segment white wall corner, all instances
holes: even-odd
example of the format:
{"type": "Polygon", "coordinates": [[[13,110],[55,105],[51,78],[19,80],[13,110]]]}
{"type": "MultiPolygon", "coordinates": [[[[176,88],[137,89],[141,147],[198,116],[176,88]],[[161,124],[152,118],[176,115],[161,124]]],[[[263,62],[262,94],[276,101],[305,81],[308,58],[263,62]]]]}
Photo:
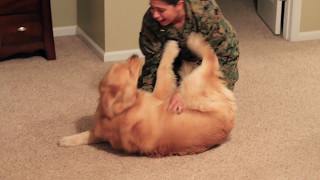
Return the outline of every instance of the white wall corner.
{"type": "Polygon", "coordinates": [[[75,35],[76,35],[76,30],[77,26],[65,26],[61,27],[54,27],[53,29],[53,33],[54,37],[60,36],[75,35]]]}
{"type": "Polygon", "coordinates": [[[94,51],[104,62],[120,61],[124,61],[125,60],[133,54],[139,55],[139,56],[143,58],[144,57],[141,51],[138,49],[123,50],[117,51],[106,52],[89,37],[81,28],[77,27],[76,29],[76,33],[78,37],[94,51]]]}

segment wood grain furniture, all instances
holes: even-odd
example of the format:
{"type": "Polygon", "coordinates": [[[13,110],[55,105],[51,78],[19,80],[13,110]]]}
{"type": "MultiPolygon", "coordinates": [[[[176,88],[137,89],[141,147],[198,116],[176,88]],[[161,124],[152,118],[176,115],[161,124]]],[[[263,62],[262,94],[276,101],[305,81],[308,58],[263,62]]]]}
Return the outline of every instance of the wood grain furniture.
{"type": "Polygon", "coordinates": [[[53,35],[51,13],[50,0],[0,0],[0,59],[5,58],[20,53],[33,53],[37,51],[43,51],[45,56],[48,60],[52,60],[56,59],[54,42],[53,35]]]}

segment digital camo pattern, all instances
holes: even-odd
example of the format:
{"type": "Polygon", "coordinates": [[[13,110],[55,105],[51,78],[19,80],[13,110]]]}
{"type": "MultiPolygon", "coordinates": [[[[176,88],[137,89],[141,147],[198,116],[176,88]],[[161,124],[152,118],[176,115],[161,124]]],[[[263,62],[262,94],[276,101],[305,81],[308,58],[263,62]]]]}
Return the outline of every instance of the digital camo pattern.
{"type": "MultiPolygon", "coordinates": [[[[139,44],[141,50],[145,56],[145,63],[140,77],[138,83],[138,87],[148,91],[152,91],[156,81],[156,74],[163,51],[164,46],[167,40],[175,40],[179,42],[180,53],[174,64],[174,70],[176,74],[183,60],[184,61],[192,61],[198,65],[202,63],[200,59],[191,53],[186,44],[188,36],[192,32],[201,33],[211,45],[217,55],[219,60],[220,68],[224,75],[224,79],[229,89],[233,90],[235,84],[239,77],[237,64],[239,57],[239,43],[236,32],[230,23],[223,16],[217,3],[213,0],[185,0],[186,18],[184,26],[181,30],[176,29],[173,25],[170,25],[163,27],[153,18],[149,10],[144,15],[142,28],[140,33],[139,44]]],[[[178,81],[180,77],[177,74],[178,81]]]]}

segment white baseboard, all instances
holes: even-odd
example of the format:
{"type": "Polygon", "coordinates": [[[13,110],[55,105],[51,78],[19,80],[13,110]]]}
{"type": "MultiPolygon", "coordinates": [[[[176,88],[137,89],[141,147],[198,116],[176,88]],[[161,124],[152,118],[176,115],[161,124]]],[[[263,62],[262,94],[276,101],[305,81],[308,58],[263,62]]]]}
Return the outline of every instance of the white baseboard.
{"type": "Polygon", "coordinates": [[[86,43],[104,62],[118,61],[122,61],[125,60],[133,54],[136,54],[140,56],[140,57],[144,57],[141,51],[138,49],[123,50],[117,51],[106,52],[89,37],[81,28],[77,27],[76,29],[76,33],[80,39],[86,43]]]}
{"type": "Polygon", "coordinates": [[[53,28],[53,33],[54,37],[60,36],[75,35],[76,35],[76,27],[78,26],[66,26],[62,27],[57,27],[53,28]]]}
{"type": "Polygon", "coordinates": [[[103,60],[104,60],[104,53],[105,53],[103,49],[92,40],[81,28],[77,27],[76,30],[76,35],[86,44],[103,60]]]}
{"type": "Polygon", "coordinates": [[[320,31],[311,31],[309,32],[302,32],[298,33],[298,37],[295,39],[293,40],[298,41],[311,40],[315,40],[320,39],[320,31]]]}

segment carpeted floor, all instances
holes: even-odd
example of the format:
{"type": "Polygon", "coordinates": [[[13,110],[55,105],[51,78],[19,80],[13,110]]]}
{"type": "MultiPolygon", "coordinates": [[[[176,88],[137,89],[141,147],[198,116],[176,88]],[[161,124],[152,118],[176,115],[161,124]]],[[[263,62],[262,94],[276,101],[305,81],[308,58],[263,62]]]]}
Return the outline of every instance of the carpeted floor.
{"type": "Polygon", "coordinates": [[[240,79],[236,85],[235,92],[239,108],[235,128],[227,142],[218,147],[197,155],[168,157],[159,159],[126,155],[113,151],[108,144],[67,148],[57,147],[56,142],[63,136],[74,134],[92,128],[92,116],[95,111],[98,97],[97,84],[112,63],[103,63],[77,36],[68,36],[55,38],[57,61],[48,61],[38,56],[25,59],[16,59],[0,62],[0,133],[1,139],[0,154],[0,179],[138,179],[245,179],[320,179],[320,120],[319,116],[320,104],[320,41],[290,42],[272,34],[255,12],[253,0],[219,0],[224,13],[236,28],[241,42],[240,79]]]}

